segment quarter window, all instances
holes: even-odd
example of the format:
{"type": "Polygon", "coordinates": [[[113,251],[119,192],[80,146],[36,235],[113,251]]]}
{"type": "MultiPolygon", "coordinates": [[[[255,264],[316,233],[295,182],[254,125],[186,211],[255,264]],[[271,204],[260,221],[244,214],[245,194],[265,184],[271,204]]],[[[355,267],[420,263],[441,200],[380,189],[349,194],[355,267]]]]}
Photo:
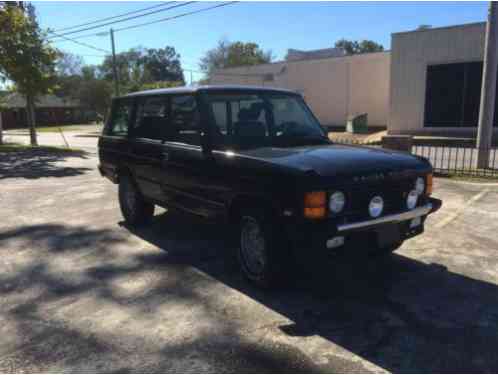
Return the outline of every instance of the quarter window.
{"type": "Polygon", "coordinates": [[[171,112],[172,126],[175,131],[171,140],[171,141],[194,145],[200,145],[200,129],[199,113],[195,97],[191,95],[186,95],[182,96],[171,96],[171,112]]]}
{"type": "Polygon", "coordinates": [[[131,133],[134,138],[143,138],[155,140],[162,140],[165,133],[165,129],[169,127],[168,120],[168,105],[167,98],[163,96],[164,97],[152,97],[146,98],[140,101],[137,106],[137,111],[134,125],[131,133]]]}
{"type": "Polygon", "coordinates": [[[128,100],[117,100],[115,103],[111,121],[110,131],[110,135],[119,136],[127,136],[129,123],[130,122],[133,106],[132,101],[128,100]]]}

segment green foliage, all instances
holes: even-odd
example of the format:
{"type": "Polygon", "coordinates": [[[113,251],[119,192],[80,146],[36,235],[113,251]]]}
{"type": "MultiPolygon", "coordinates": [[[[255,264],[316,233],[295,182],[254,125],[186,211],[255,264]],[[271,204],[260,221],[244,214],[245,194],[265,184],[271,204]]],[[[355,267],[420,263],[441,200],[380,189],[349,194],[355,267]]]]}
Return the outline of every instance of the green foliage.
{"type": "Polygon", "coordinates": [[[382,45],[370,40],[353,41],[344,39],[341,39],[335,43],[335,48],[341,48],[349,55],[364,53],[379,52],[384,51],[384,47],[382,45]]]}
{"type": "Polygon", "coordinates": [[[55,64],[57,53],[46,41],[46,36],[39,27],[34,14],[34,7],[30,4],[4,3],[0,8],[0,75],[15,83],[17,91],[25,95],[35,96],[48,93],[55,83],[55,64]]]}
{"type": "Polygon", "coordinates": [[[182,86],[184,85],[184,82],[180,81],[156,81],[158,82],[147,83],[143,84],[140,88],[140,90],[149,90],[153,89],[170,88],[182,86]]]}
{"type": "Polygon", "coordinates": [[[272,62],[273,57],[271,51],[265,51],[260,48],[258,44],[249,42],[250,43],[239,42],[231,42],[222,39],[218,43],[217,47],[207,51],[205,55],[201,60],[200,65],[201,69],[208,74],[212,73],[216,70],[225,68],[260,64],[272,62]]]}
{"type": "MultiPolygon", "coordinates": [[[[164,48],[156,48],[147,49],[138,47],[122,53],[116,54],[116,62],[120,85],[123,92],[130,92],[140,90],[146,84],[151,84],[155,82],[165,82],[167,81],[184,83],[184,79],[180,61],[180,55],[176,53],[174,47],[167,46],[164,48]]],[[[103,78],[108,81],[113,81],[113,63],[112,56],[107,56],[100,67],[100,73],[103,78]]]]}
{"type": "Polygon", "coordinates": [[[26,96],[27,110],[27,116],[30,129],[31,145],[37,145],[35,107],[36,96],[50,92],[55,83],[55,62],[57,55],[56,50],[51,47],[46,40],[46,36],[41,30],[37,22],[33,5],[29,3],[17,2],[3,2],[0,6],[0,77],[14,82],[17,91],[26,96]]]}

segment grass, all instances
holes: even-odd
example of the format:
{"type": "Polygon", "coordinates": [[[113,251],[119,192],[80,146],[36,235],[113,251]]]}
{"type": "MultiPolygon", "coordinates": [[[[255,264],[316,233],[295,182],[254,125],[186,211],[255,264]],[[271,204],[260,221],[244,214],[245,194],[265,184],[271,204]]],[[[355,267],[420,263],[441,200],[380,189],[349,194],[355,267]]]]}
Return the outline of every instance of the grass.
{"type": "Polygon", "coordinates": [[[53,153],[81,153],[85,151],[79,149],[54,146],[34,146],[22,144],[14,143],[5,143],[0,145],[0,153],[4,153],[17,152],[37,150],[53,153]]]}

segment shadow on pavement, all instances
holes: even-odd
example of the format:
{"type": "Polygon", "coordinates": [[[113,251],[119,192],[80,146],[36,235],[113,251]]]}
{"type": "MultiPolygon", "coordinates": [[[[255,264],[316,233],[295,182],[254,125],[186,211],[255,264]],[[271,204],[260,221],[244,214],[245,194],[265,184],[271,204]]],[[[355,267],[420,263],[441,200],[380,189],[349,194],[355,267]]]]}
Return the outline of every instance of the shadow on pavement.
{"type": "MultiPolygon", "coordinates": [[[[125,373],[205,372],[252,373],[315,373],[321,370],[298,350],[286,345],[268,347],[263,343],[244,342],[235,331],[227,330],[221,322],[216,336],[204,335],[194,340],[161,342],[157,334],[161,326],[160,321],[166,319],[155,312],[166,302],[200,304],[209,303],[193,291],[188,282],[209,287],[210,280],[199,274],[189,274],[184,266],[171,264],[165,269],[168,261],[140,256],[120,257],[111,249],[116,246],[129,247],[127,232],[108,229],[90,229],[86,226],[70,226],[52,224],[17,227],[0,233],[0,256],[20,265],[14,272],[10,266],[0,274],[0,318],[3,344],[0,348],[0,372],[102,372],[125,373]],[[116,280],[129,283],[144,275],[154,281],[156,277],[161,281],[152,288],[135,296],[123,296],[116,291],[116,280]],[[116,324],[115,319],[122,319],[123,314],[132,318],[126,322],[132,326],[135,321],[148,322],[139,331],[131,333],[124,325],[106,332],[105,326],[116,324]],[[12,260],[11,249],[17,249],[19,259],[12,260]],[[146,347],[144,337],[158,345],[146,347]],[[94,325],[105,328],[96,331],[94,325]],[[150,328],[151,335],[143,331],[150,328]]],[[[184,260],[197,257],[193,253],[184,260]]],[[[166,254],[158,252],[161,257],[166,254]]]]}
{"type": "Polygon", "coordinates": [[[496,352],[498,345],[498,287],[494,284],[470,278],[450,271],[441,264],[428,264],[397,254],[384,259],[372,258],[341,259],[322,265],[312,278],[294,278],[292,287],[285,290],[269,293],[254,288],[241,278],[223,236],[223,227],[207,224],[182,214],[172,212],[156,216],[152,226],[131,230],[134,234],[164,251],[144,256],[139,260],[149,266],[180,264],[191,265],[290,319],[294,323],[278,328],[287,335],[302,337],[318,335],[391,372],[443,373],[448,372],[494,372],[498,367],[496,352]]]}
{"type": "Polygon", "coordinates": [[[62,162],[68,158],[74,157],[85,159],[88,157],[86,151],[74,151],[58,150],[40,147],[26,150],[0,152],[0,179],[15,178],[35,179],[45,177],[63,177],[80,175],[91,170],[91,168],[62,166],[62,162]]]}
{"type": "MultiPolygon", "coordinates": [[[[176,212],[168,212],[155,217],[151,226],[129,231],[149,245],[148,251],[138,251],[130,243],[128,232],[111,229],[90,229],[84,226],[44,225],[24,226],[0,232],[0,253],[5,260],[9,249],[17,249],[21,266],[13,272],[9,266],[0,275],[1,311],[7,321],[14,321],[16,335],[3,334],[0,367],[6,373],[5,360],[14,363],[22,357],[22,367],[12,367],[12,371],[54,372],[191,372],[207,370],[203,367],[195,367],[196,361],[212,364],[208,369],[225,372],[344,372],[341,362],[347,359],[323,352],[320,366],[296,348],[284,345],[268,347],[266,342],[249,342],[230,326],[230,315],[220,315],[219,282],[240,292],[293,322],[273,328],[292,337],[319,336],[389,371],[430,373],[463,372],[495,372],[498,367],[498,287],[494,284],[473,279],[450,271],[441,265],[423,263],[398,254],[386,260],[358,259],[354,262],[342,260],[323,264],[312,279],[294,278],[292,288],[275,292],[265,292],[252,287],[240,276],[224,238],[224,228],[176,212]],[[164,309],[165,302],[202,306],[204,328],[209,320],[214,325],[213,332],[186,342],[161,342],[161,322],[176,321],[175,309],[164,309]],[[107,324],[97,324],[108,316],[110,325],[116,317],[129,316],[128,325],[138,320],[140,332],[129,334],[124,324],[110,331],[99,332],[107,324]],[[119,294],[122,285],[139,279],[147,280],[146,288],[134,294],[119,294]],[[160,350],[145,346],[141,334],[157,344],[160,350]],[[28,341],[23,345],[18,344],[19,337],[28,341]],[[202,272],[191,272],[192,266],[202,272]]],[[[356,365],[356,372],[366,372],[357,361],[356,365]]]]}

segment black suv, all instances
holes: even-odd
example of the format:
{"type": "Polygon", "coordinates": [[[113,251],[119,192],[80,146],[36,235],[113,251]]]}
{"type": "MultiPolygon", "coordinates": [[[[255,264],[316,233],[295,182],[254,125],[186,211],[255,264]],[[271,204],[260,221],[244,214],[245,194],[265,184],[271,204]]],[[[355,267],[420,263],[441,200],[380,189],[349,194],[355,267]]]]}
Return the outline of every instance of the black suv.
{"type": "Polygon", "coordinates": [[[381,253],[390,253],[399,247],[405,239],[423,233],[426,216],[441,207],[441,201],[430,197],[432,190],[432,167],[426,159],[403,153],[365,147],[333,144],[299,94],[288,90],[239,86],[201,86],[138,92],[114,99],[111,112],[99,142],[100,173],[119,185],[119,202],[125,220],[131,225],[143,224],[152,218],[155,205],[177,208],[207,218],[223,220],[231,225],[241,269],[249,279],[264,287],[281,279],[290,260],[307,259],[333,252],[365,250],[381,253]]]}

